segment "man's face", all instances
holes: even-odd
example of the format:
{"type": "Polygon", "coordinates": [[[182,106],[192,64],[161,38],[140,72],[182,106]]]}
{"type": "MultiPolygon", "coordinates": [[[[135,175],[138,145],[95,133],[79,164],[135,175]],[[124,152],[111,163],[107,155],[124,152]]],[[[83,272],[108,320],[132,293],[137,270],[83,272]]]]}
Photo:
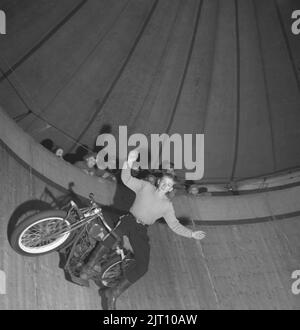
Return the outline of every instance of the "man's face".
{"type": "Polygon", "coordinates": [[[167,193],[173,190],[174,182],[172,178],[167,177],[163,177],[159,182],[158,187],[159,190],[166,194],[167,193]]]}

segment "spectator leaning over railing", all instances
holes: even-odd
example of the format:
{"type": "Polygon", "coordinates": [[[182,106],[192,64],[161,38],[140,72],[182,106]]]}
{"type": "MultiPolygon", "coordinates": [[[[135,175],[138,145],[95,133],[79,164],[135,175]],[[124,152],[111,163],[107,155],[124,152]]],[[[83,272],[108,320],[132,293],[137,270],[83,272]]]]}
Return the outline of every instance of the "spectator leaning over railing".
{"type": "Polygon", "coordinates": [[[74,165],[83,171],[87,174],[92,176],[96,176],[97,170],[95,167],[96,163],[96,154],[94,153],[87,153],[89,154],[85,155],[83,161],[77,161],[74,165]]]}

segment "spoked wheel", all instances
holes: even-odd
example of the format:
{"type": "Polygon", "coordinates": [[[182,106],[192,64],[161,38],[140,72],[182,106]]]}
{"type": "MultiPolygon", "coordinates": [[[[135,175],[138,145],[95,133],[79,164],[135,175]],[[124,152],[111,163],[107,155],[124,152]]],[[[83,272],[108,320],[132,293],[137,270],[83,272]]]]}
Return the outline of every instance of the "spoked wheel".
{"type": "Polygon", "coordinates": [[[9,240],[13,249],[20,254],[28,256],[35,256],[48,253],[57,249],[68,243],[72,236],[69,230],[70,228],[70,224],[66,217],[67,213],[65,211],[55,210],[45,211],[29,217],[17,226],[15,228],[9,240]]]}
{"type": "Polygon", "coordinates": [[[127,258],[127,257],[123,260],[122,261],[120,256],[116,256],[116,257],[112,259],[109,263],[106,264],[101,274],[100,280],[102,284],[106,287],[114,287],[119,281],[123,276],[124,272],[124,271],[128,266],[134,262],[134,258],[127,258]]]}

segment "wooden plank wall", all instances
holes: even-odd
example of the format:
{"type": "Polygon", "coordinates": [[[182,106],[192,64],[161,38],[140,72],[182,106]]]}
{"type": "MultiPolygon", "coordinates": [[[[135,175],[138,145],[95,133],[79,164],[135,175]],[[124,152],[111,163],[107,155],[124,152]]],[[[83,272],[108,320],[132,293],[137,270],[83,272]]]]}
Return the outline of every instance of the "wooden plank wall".
{"type": "MultiPolygon", "coordinates": [[[[204,241],[199,242],[177,236],[164,224],[155,224],[149,230],[152,249],[150,265],[148,273],[125,293],[119,300],[118,307],[124,309],[159,309],[163,310],[190,309],[300,309],[300,297],[292,294],[291,289],[292,282],[291,273],[300,267],[300,218],[294,218],[278,221],[271,221],[257,224],[212,226],[200,227],[208,233],[204,241]]],[[[97,293],[97,287],[92,284],[90,288],[82,288],[66,281],[62,271],[58,266],[58,257],[56,253],[34,258],[23,257],[16,254],[9,245],[6,232],[8,220],[15,208],[23,202],[40,196],[46,184],[21,165],[1,146],[0,151],[1,166],[0,171],[0,269],[5,271],[7,278],[6,295],[0,295],[0,309],[101,309],[100,300],[97,293]]]]}

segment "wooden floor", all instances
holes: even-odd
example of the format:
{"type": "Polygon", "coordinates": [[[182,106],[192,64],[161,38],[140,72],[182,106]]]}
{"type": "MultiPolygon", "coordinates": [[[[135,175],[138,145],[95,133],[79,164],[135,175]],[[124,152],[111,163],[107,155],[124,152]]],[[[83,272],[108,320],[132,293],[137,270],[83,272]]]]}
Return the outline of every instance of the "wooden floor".
{"type": "MultiPolygon", "coordinates": [[[[207,232],[207,238],[200,242],[179,237],[163,224],[155,224],[149,230],[152,245],[150,269],[145,276],[120,297],[118,304],[119,309],[159,309],[163,310],[186,309],[300,309],[300,296],[293,295],[291,291],[292,282],[291,275],[293,271],[300,268],[300,218],[255,224],[224,226],[212,226],[200,228],[207,232]]],[[[58,266],[58,255],[54,253],[45,256],[30,258],[17,255],[11,248],[7,240],[7,227],[8,221],[14,210],[23,202],[35,198],[39,198],[46,184],[24,167],[1,146],[0,151],[1,164],[0,169],[0,269],[6,273],[6,294],[0,294],[0,309],[101,309],[100,299],[97,293],[97,287],[93,284],[88,288],[82,288],[66,281],[62,271],[58,266]]]]}

